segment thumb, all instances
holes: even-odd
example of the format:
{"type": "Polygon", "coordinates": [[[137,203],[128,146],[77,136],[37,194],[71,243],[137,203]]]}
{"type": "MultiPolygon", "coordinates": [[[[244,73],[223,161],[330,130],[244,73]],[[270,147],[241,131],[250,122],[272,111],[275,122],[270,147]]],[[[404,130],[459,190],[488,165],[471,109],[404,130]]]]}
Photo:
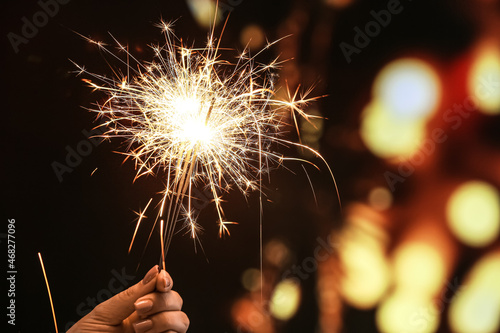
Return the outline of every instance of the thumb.
{"type": "Polygon", "coordinates": [[[164,270],[161,270],[157,277],[156,281],[156,290],[163,293],[168,292],[172,289],[173,283],[173,281],[169,274],[169,273],[164,270]]]}
{"type": "Polygon", "coordinates": [[[156,278],[160,270],[156,264],[145,276],[142,281],[123,291],[104,302],[99,304],[91,313],[94,319],[104,324],[113,325],[118,325],[120,324],[135,311],[134,302],[139,298],[154,291],[156,286],[155,276],[156,278]]]}

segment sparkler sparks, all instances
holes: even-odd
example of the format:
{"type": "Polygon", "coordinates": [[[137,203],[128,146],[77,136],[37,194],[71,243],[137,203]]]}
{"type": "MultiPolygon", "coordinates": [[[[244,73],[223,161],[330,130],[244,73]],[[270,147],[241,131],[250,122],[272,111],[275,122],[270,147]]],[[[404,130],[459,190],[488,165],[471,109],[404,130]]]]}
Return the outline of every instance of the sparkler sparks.
{"type": "MultiPolygon", "coordinates": [[[[106,120],[104,124],[108,129],[103,137],[115,137],[125,139],[128,144],[123,153],[134,160],[137,172],[136,177],[164,173],[166,186],[159,204],[160,209],[155,223],[161,219],[165,254],[168,249],[178,220],[183,219],[192,238],[197,240],[198,225],[192,205],[194,186],[208,186],[218,215],[219,235],[229,234],[228,225],[236,223],[226,220],[222,205],[222,195],[232,189],[237,189],[245,195],[254,190],[261,191],[263,176],[287,159],[276,150],[281,145],[296,145],[312,151],[320,157],[318,153],[303,145],[291,142],[283,138],[284,129],[290,119],[297,123],[296,117],[311,117],[303,111],[304,106],[312,100],[289,93],[289,100],[277,99],[271,72],[279,65],[278,58],[269,64],[255,64],[254,57],[245,49],[234,64],[220,59],[219,43],[211,32],[204,49],[187,48],[173,35],[172,24],[161,23],[166,43],[162,46],[152,46],[156,57],[151,63],[143,63],[134,58],[123,45],[117,42],[119,48],[127,57],[126,61],[107,49],[103,43],[87,39],[125,66],[128,75],[117,74],[113,78],[91,73],[79,66],[81,72],[91,76],[93,80],[84,79],[91,87],[107,93],[108,97],[95,111],[106,120]]],[[[145,211],[140,213],[134,237],[144,215],[145,211]]]]}

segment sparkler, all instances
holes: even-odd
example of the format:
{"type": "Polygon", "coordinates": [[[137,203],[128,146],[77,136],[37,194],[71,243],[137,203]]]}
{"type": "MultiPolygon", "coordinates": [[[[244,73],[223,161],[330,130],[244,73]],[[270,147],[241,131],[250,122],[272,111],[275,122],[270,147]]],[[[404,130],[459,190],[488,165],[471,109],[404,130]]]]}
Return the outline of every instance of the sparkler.
{"type": "Polygon", "coordinates": [[[56,333],[58,333],[58,329],[56,315],[51,292],[45,268],[42,257],[40,252],[38,252],[38,255],[43,274],[48,294],[50,302],[51,310],[52,313],[55,330],[56,333]]]}
{"type": "MultiPolygon", "coordinates": [[[[209,188],[218,215],[219,235],[230,234],[228,226],[235,223],[226,219],[222,205],[222,195],[234,188],[245,195],[252,191],[262,191],[262,178],[274,167],[278,167],[287,158],[277,151],[277,147],[295,145],[311,151],[321,158],[317,152],[306,146],[283,139],[285,128],[292,118],[297,129],[297,117],[312,118],[302,110],[313,98],[299,97],[298,90],[292,95],[288,90],[288,100],[277,99],[272,72],[279,64],[278,58],[268,64],[256,64],[255,57],[274,43],[270,43],[253,57],[247,48],[231,63],[220,58],[219,42],[211,32],[204,48],[200,49],[186,47],[173,33],[172,24],[161,22],[160,26],[165,37],[165,44],[152,46],[156,58],[150,63],[140,62],[129,53],[126,47],[115,40],[119,48],[126,55],[127,60],[108,50],[103,43],[88,39],[125,66],[127,74],[116,71],[113,78],[91,73],[77,65],[81,72],[91,76],[94,80],[84,79],[93,88],[107,93],[108,97],[95,111],[104,119],[107,130],[103,136],[107,138],[115,137],[124,139],[127,143],[126,148],[122,153],[135,161],[137,172],[135,178],[164,172],[166,185],[159,202],[159,210],[153,228],[160,219],[161,223],[162,260],[164,260],[177,223],[182,219],[192,239],[197,239],[200,228],[192,204],[194,186],[205,186],[209,188]]],[[[133,237],[131,247],[144,216],[141,211],[133,237]]]]}

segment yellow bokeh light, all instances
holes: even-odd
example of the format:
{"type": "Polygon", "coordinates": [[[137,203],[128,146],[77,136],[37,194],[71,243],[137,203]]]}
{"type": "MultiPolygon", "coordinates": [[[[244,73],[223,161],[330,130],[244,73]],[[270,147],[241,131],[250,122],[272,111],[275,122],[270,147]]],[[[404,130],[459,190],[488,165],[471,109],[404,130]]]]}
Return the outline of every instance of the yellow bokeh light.
{"type": "Polygon", "coordinates": [[[356,308],[365,309],[370,309],[377,305],[380,300],[384,295],[390,284],[390,269],[385,254],[385,250],[381,241],[369,233],[356,226],[350,226],[343,231],[339,239],[339,256],[341,269],[343,273],[340,282],[342,295],[345,301],[356,308]]]}
{"type": "MultiPolygon", "coordinates": [[[[187,3],[190,10],[194,18],[201,27],[208,28],[212,26],[214,22],[214,16],[216,12],[216,7],[217,5],[215,1],[209,0],[188,0],[187,3]]],[[[217,17],[215,23],[219,23],[222,18],[221,12],[219,9],[217,12],[217,17]]]]}
{"type": "Polygon", "coordinates": [[[496,251],[487,255],[477,262],[474,267],[469,274],[468,280],[468,285],[471,286],[472,285],[481,287],[489,290],[493,294],[497,295],[500,301],[500,285],[499,281],[500,275],[500,251],[496,251]]]}
{"type": "Polygon", "coordinates": [[[280,282],[276,287],[271,298],[270,305],[270,311],[273,316],[277,319],[285,321],[291,318],[296,312],[299,306],[301,297],[301,291],[299,285],[292,280],[287,279],[280,282]]]}
{"type": "MultiPolygon", "coordinates": [[[[324,126],[324,120],[322,117],[320,112],[316,109],[309,109],[308,114],[312,116],[307,119],[300,119],[300,124],[299,122],[301,139],[302,143],[311,148],[317,151],[320,147],[320,140],[323,134],[324,126]]],[[[314,157],[314,153],[307,149],[300,150],[301,155],[309,158],[314,157]]]]}
{"type": "Polygon", "coordinates": [[[265,33],[262,27],[254,24],[250,24],[243,29],[240,34],[240,42],[242,45],[247,46],[252,50],[259,49],[263,47],[266,42],[266,38],[265,33]]]}
{"type": "Polygon", "coordinates": [[[291,254],[288,246],[278,239],[272,239],[264,246],[263,252],[264,260],[269,263],[277,267],[283,267],[290,259],[291,254]]]}
{"type": "Polygon", "coordinates": [[[499,194],[495,187],[487,183],[478,181],[470,181],[457,188],[448,201],[447,206],[447,219],[449,227],[455,236],[464,243],[470,246],[484,246],[489,244],[497,237],[500,230],[500,209],[499,205],[500,201],[499,194]]]}
{"type": "Polygon", "coordinates": [[[369,309],[374,307],[380,300],[386,291],[390,281],[388,264],[382,254],[360,244],[356,245],[352,244],[342,251],[342,268],[345,275],[341,278],[341,288],[344,299],[351,305],[361,309],[369,309]]]}
{"type": "Polygon", "coordinates": [[[424,121],[406,119],[392,115],[386,108],[385,110],[380,102],[375,101],[366,106],[364,112],[360,132],[362,138],[368,148],[376,155],[382,158],[390,158],[401,157],[406,158],[418,151],[425,137],[426,131],[424,121]]]}
{"type": "Polygon", "coordinates": [[[442,257],[437,249],[427,244],[419,242],[405,242],[397,248],[394,253],[393,270],[394,268],[394,277],[397,287],[409,292],[416,294],[432,296],[440,290],[445,281],[446,275],[444,258],[442,257]]]}
{"type": "Polygon", "coordinates": [[[453,329],[453,332],[460,333],[492,333],[498,331],[498,324],[500,309],[500,304],[487,290],[481,289],[475,290],[465,290],[451,305],[449,314],[450,318],[450,324],[453,329]]]}
{"type": "Polygon", "coordinates": [[[253,268],[249,268],[244,271],[241,278],[241,281],[244,288],[249,291],[255,291],[259,289],[260,287],[260,270],[253,268]]]}
{"type": "Polygon", "coordinates": [[[383,107],[394,117],[409,120],[422,120],[429,116],[437,107],[440,97],[441,86],[439,78],[434,70],[430,65],[423,61],[415,58],[402,58],[390,63],[383,68],[378,75],[375,81],[373,91],[375,99],[379,100],[383,107]]]}
{"type": "Polygon", "coordinates": [[[369,194],[368,199],[370,206],[377,210],[381,211],[386,210],[392,205],[393,198],[391,193],[387,188],[383,187],[376,187],[371,190],[369,194]]]}
{"type": "Polygon", "coordinates": [[[500,321],[500,284],[497,282],[500,275],[500,252],[498,251],[488,255],[475,264],[468,276],[465,282],[465,286],[458,291],[451,304],[448,317],[450,326],[454,332],[461,333],[483,333],[498,332],[500,321]]]}
{"type": "Polygon", "coordinates": [[[400,290],[396,290],[393,294],[388,297],[384,301],[378,308],[376,314],[376,321],[379,331],[386,333],[429,333],[436,332],[439,326],[440,318],[439,310],[430,298],[415,294],[407,294],[400,290]]]}
{"type": "Polygon", "coordinates": [[[480,111],[487,114],[500,114],[500,90],[498,86],[500,79],[500,51],[497,44],[484,44],[479,48],[478,53],[470,72],[468,80],[468,87],[470,96],[472,96],[480,111]]]}

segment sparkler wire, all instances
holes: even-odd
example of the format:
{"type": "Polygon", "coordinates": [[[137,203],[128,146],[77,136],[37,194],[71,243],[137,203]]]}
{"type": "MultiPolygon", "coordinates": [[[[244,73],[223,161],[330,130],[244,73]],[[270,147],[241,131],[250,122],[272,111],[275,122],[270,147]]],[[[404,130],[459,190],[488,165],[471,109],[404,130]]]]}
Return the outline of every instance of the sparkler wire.
{"type": "Polygon", "coordinates": [[[44,276],[45,282],[47,289],[50,302],[51,309],[56,333],[58,333],[58,330],[56,316],[54,307],[51,293],[50,288],[47,277],[46,272],[42,258],[41,254],[42,253],[38,252],[38,255],[42,270],[44,276]]]}

